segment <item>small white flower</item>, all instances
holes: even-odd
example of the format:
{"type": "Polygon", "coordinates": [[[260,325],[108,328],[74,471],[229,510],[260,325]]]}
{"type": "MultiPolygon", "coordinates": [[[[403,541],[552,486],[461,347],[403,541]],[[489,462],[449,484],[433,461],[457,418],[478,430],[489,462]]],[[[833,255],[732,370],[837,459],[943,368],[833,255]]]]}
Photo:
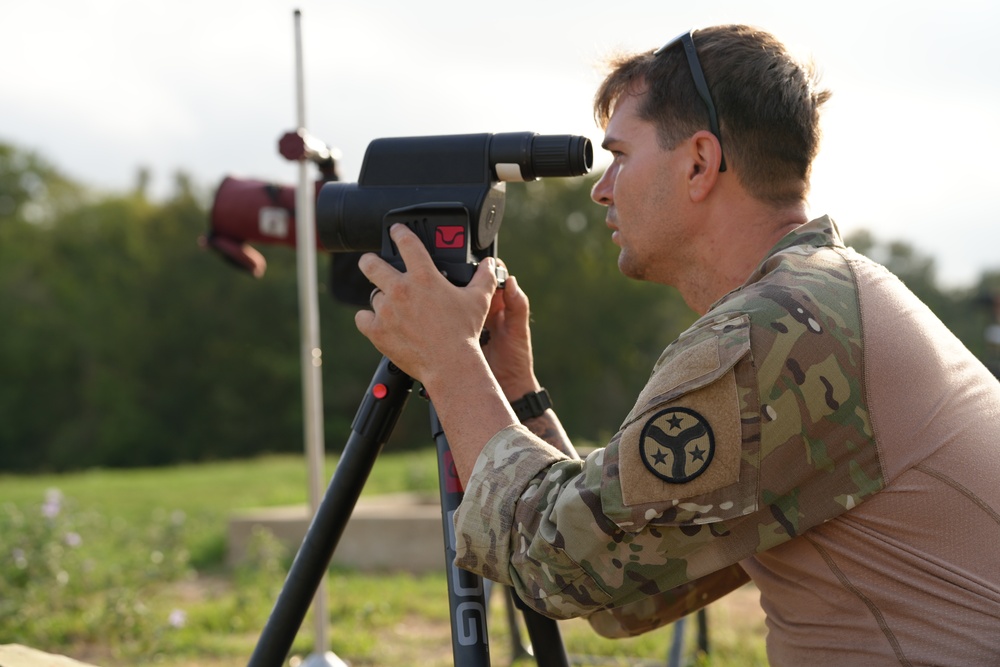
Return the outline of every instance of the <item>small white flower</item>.
{"type": "Polygon", "coordinates": [[[58,489],[54,488],[49,488],[45,494],[45,500],[42,506],[42,513],[44,517],[51,519],[55,518],[60,513],[62,504],[63,496],[62,492],[58,489]]]}
{"type": "Polygon", "coordinates": [[[180,609],[175,609],[168,615],[168,624],[174,628],[181,628],[185,626],[187,617],[186,612],[180,609]]]}

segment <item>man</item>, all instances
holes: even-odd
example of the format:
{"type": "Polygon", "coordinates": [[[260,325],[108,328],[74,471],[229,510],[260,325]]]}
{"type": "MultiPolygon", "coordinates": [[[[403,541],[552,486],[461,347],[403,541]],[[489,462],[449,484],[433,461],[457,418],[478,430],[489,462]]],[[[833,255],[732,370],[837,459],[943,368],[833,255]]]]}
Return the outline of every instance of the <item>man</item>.
{"type": "Polygon", "coordinates": [[[752,578],[768,618],[768,654],[772,665],[996,664],[1000,657],[1000,384],[899,281],[882,268],[844,247],[830,218],[808,219],[805,200],[819,137],[818,110],[828,96],[772,35],[744,26],[720,26],[684,35],[661,49],[619,60],[597,94],[595,110],[614,160],[592,192],[605,207],[624,275],[674,286],[702,317],[666,349],[616,437],[584,461],[575,456],[533,373],[526,297],[513,277],[496,295],[492,261],[484,262],[467,288],[453,287],[440,276],[413,234],[398,226],[391,233],[408,268],[402,275],[371,254],[360,265],[376,286],[372,311],[359,312],[356,325],[381,351],[426,386],[445,428],[467,494],[456,518],[460,566],[513,586],[526,603],[553,617],[588,616],[596,629],[612,636],[644,631],[697,609],[752,578]],[[493,334],[484,352],[478,338],[484,322],[493,334]]]}

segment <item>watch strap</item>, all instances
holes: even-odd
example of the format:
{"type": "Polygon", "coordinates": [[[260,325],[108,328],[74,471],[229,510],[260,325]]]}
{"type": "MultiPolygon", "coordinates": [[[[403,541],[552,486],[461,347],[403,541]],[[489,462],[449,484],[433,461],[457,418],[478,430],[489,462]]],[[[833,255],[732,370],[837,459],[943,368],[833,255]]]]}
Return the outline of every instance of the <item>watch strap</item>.
{"type": "Polygon", "coordinates": [[[549,394],[544,387],[539,392],[531,392],[514,401],[511,402],[511,406],[519,420],[523,422],[529,419],[539,417],[548,409],[553,405],[549,394]]]}

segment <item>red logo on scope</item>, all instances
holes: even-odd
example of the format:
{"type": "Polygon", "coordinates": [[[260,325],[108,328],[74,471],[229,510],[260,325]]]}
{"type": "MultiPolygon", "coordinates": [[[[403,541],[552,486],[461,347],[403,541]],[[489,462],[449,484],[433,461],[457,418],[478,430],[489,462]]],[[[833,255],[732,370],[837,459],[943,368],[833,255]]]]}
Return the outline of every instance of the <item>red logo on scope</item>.
{"type": "Polygon", "coordinates": [[[443,226],[436,227],[435,234],[435,247],[440,249],[459,248],[463,248],[465,244],[465,231],[464,227],[455,225],[443,226]]]}

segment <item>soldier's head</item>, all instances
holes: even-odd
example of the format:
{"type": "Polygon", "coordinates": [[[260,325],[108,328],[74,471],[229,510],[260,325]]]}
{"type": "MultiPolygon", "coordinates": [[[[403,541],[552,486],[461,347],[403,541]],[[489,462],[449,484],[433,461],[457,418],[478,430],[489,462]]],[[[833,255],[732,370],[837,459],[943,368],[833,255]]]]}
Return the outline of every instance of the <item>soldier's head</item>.
{"type": "Polygon", "coordinates": [[[594,111],[598,123],[605,129],[623,95],[637,95],[638,116],[656,125],[659,145],[668,151],[700,130],[708,130],[719,139],[722,153],[721,167],[732,172],[750,195],[762,201],[778,205],[803,201],[808,190],[811,165],[820,145],[819,109],[831,93],[819,87],[814,67],[796,60],[773,35],[745,25],[724,25],[688,32],[658,50],[611,59],[611,71],[596,93],[594,111]]]}

